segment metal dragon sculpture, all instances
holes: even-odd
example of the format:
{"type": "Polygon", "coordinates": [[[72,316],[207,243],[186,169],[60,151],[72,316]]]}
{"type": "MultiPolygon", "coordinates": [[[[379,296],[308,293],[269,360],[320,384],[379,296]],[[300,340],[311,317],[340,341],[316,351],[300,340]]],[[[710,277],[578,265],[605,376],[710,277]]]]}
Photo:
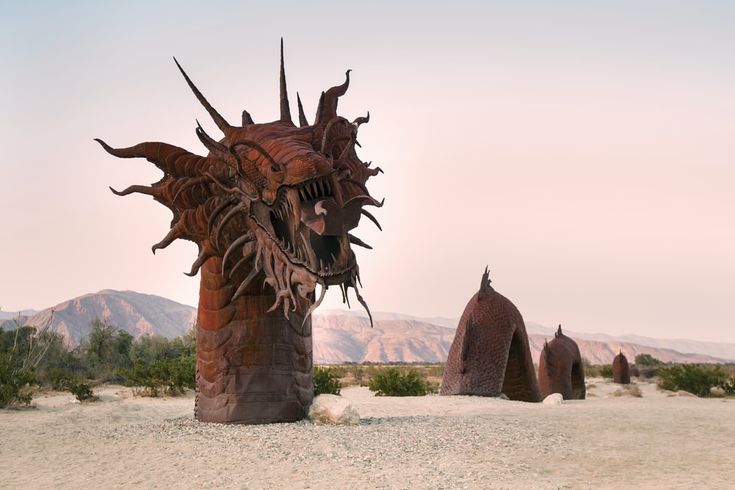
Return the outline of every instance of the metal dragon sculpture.
{"type": "Polygon", "coordinates": [[[562,332],[561,324],[550,342],[545,342],[539,358],[538,380],[542,398],[554,393],[562,394],[564,400],[585,399],[586,393],[584,370],[580,351],[576,342],[562,332]]]}
{"type": "Polygon", "coordinates": [[[530,351],[528,338],[522,315],[512,302],[493,289],[487,268],[481,278],[480,289],[469,301],[460,319],[447,359],[440,395],[471,395],[496,397],[503,394],[512,400],[537,402],[541,400],[537,379],[530,351]]]}
{"type": "Polygon", "coordinates": [[[338,100],[349,89],[349,69],[344,82],[321,93],[313,125],[308,122],[298,93],[298,127],[292,121],[287,90],[281,39],[280,78],[280,118],[274,122],[254,123],[249,113],[243,110],[241,127],[230,124],[210,104],[179,65],[175,62],[198,101],[202,104],[224,136],[220,141],[207,134],[197,120],[196,135],[209,153],[203,157],[163,142],[146,142],[127,148],[114,148],[96,139],[109,154],[122,158],[145,158],[163,171],[163,178],[150,186],[134,185],[122,191],[110,190],[117,195],[145,194],[169,208],[173,214],[170,231],[152,250],[163,249],[177,239],[191,240],[199,246],[199,254],[187,275],[201,274],[197,329],[197,395],[195,415],[201,421],[251,423],[293,421],[303,418],[313,397],[312,378],[311,312],[322,302],[328,286],[338,286],[346,303],[350,287],[370,315],[369,309],[359,291],[360,273],[351,245],[372,248],[351,233],[363,215],[381,227],[365,206],[383,206],[366,189],[366,180],[382,171],[363,162],[356,153],[358,127],[369,120],[369,113],[352,121],[337,115],[338,100]]]}

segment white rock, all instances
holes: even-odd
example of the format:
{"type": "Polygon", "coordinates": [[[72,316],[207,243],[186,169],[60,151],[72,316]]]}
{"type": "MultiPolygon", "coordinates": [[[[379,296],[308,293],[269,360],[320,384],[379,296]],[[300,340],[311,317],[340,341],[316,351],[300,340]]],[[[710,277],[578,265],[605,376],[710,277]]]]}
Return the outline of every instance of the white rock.
{"type": "Polygon", "coordinates": [[[553,393],[549,395],[543,400],[543,404],[552,405],[558,405],[562,404],[563,398],[562,394],[558,393],[553,393]]]}
{"type": "Polygon", "coordinates": [[[359,414],[355,408],[350,404],[348,400],[340,396],[329,394],[323,394],[314,398],[313,402],[309,410],[309,417],[313,422],[318,423],[338,425],[355,425],[359,424],[360,418],[359,414]]]}

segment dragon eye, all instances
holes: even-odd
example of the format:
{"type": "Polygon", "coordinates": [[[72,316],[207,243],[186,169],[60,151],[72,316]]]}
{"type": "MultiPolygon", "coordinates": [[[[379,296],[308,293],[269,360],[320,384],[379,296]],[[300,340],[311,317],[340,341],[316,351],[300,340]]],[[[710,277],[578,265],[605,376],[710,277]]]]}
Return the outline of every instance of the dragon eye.
{"type": "Polygon", "coordinates": [[[279,169],[276,165],[272,164],[271,163],[270,170],[275,173],[279,171],[279,169]]]}

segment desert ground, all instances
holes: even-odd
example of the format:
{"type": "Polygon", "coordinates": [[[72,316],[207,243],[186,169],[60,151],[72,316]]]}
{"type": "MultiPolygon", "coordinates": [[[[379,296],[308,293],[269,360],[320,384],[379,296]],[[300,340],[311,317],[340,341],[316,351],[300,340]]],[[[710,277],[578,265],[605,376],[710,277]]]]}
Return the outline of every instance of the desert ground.
{"type": "Polygon", "coordinates": [[[34,398],[35,408],[0,411],[0,487],[8,488],[424,488],[732,488],[735,477],[735,399],[701,399],[664,393],[650,383],[638,383],[643,397],[613,396],[619,385],[599,379],[591,379],[588,400],[546,405],[476,397],[374,397],[367,388],[351,387],[342,391],[363,417],[359,426],[326,426],[305,422],[256,426],[205,424],[193,420],[193,394],[175,398],[134,398],[127,388],[116,386],[99,387],[100,402],[78,404],[69,394],[51,393],[34,398]]]}

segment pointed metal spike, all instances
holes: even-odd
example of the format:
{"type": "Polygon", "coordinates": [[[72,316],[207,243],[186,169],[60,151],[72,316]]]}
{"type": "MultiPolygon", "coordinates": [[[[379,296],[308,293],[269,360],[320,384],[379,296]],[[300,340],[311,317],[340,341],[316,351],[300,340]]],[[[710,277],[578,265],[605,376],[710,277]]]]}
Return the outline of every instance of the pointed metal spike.
{"type": "Polygon", "coordinates": [[[280,51],[280,121],[293,123],[291,116],[288,97],[284,63],[283,44],[283,38],[281,38],[280,51]]]}
{"type": "Polygon", "coordinates": [[[368,218],[377,226],[380,231],[382,231],[382,227],[378,221],[371,213],[364,209],[361,209],[361,214],[365,215],[368,218]]]}
{"type": "Polygon", "coordinates": [[[300,127],[310,126],[304,112],[302,104],[299,93],[297,91],[297,102],[299,114],[299,123],[300,127]]]}
{"type": "Polygon", "coordinates": [[[364,242],[360,239],[352,234],[348,234],[349,240],[352,244],[369,249],[373,250],[373,247],[364,242]]]}
{"type": "Polygon", "coordinates": [[[243,110],[242,113],[242,126],[245,126],[254,124],[254,122],[251,116],[247,110],[243,110]]]}
{"type": "Polygon", "coordinates": [[[184,77],[191,90],[210,115],[220,130],[227,135],[232,131],[232,127],[212,106],[193,83],[174,56],[174,60],[178,68],[184,77]]]}

